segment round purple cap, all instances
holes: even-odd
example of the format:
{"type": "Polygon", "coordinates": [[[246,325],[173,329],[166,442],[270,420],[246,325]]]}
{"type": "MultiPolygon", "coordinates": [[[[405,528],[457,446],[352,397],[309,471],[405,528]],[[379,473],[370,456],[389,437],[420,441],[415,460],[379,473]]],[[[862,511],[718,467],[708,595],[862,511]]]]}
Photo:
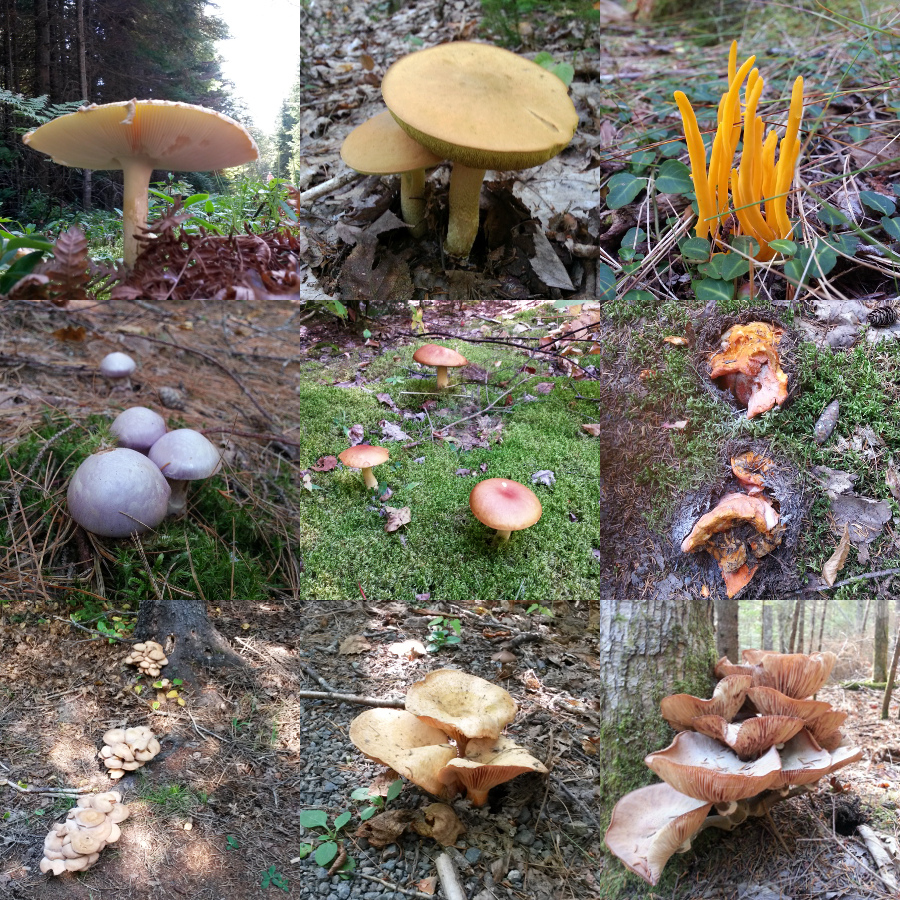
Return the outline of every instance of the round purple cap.
{"type": "Polygon", "coordinates": [[[100,368],[101,372],[105,377],[114,379],[127,377],[135,370],[136,364],[134,360],[126,354],[121,352],[112,352],[103,358],[100,364],[100,368]]]}
{"type": "Polygon", "coordinates": [[[110,430],[117,438],[119,446],[135,450],[144,454],[148,452],[151,446],[165,434],[167,430],[165,421],[161,415],[146,407],[131,407],[119,414],[112,424],[110,430]]]}
{"type": "Polygon", "coordinates": [[[169,480],[191,480],[207,478],[217,472],[221,464],[221,453],[204,435],[192,429],[178,429],[166,433],[150,448],[149,457],[169,480]]]}

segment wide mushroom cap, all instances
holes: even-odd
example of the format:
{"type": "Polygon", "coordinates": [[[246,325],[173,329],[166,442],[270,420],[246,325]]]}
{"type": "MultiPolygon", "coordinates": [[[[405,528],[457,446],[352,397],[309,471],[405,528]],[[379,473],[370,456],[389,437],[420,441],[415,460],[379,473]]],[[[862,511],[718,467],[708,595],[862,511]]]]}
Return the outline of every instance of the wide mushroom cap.
{"type": "Polygon", "coordinates": [[[557,76],[529,60],[493,45],[469,42],[451,42],[410,54],[393,63],[383,78],[382,91],[386,105],[402,128],[421,144],[440,157],[482,169],[515,170],[539,165],[559,153],[573,138],[579,119],[564,83],[557,76]]]}
{"type": "Polygon", "coordinates": [[[462,754],[469,739],[487,738],[496,740],[504,727],[515,718],[517,707],[511,695],[501,687],[476,676],[455,669],[441,669],[429,673],[424,680],[414,683],[408,690],[405,703],[407,711],[427,723],[439,729],[455,740],[462,754]]]}
{"type": "Polygon", "coordinates": [[[89,456],[78,468],[70,481],[67,496],[67,504],[72,518],[88,531],[104,537],[119,538],[142,533],[159,525],[166,515],[171,489],[159,469],[150,459],[134,450],[118,448],[89,456]]]}
{"type": "Polygon", "coordinates": [[[475,486],[470,494],[470,507],[474,516],[487,527],[496,529],[501,532],[506,532],[525,529],[536,523],[541,518],[542,506],[536,495],[527,487],[510,479],[493,478],[484,480],[475,486]]]}
{"type": "Polygon", "coordinates": [[[107,354],[101,361],[100,366],[100,371],[105,377],[113,379],[125,378],[134,372],[136,365],[135,361],[128,355],[118,351],[107,354]]]}
{"type": "Polygon", "coordinates": [[[628,793],[616,803],[605,839],[608,848],[627,868],[652,885],[656,884],[668,860],[674,853],[687,848],[690,839],[699,831],[713,803],[694,799],[677,791],[665,783],[648,786],[628,793]]]}
{"type": "Polygon", "coordinates": [[[365,175],[390,175],[435,166],[440,163],[441,159],[412,138],[397,124],[390,111],[385,110],[355,128],[345,139],[340,150],[341,159],[352,169],[365,175]]]}
{"type": "Polygon", "coordinates": [[[382,464],[389,458],[389,451],[383,447],[364,444],[360,444],[342,451],[338,456],[341,462],[350,467],[363,469],[382,464]]]}
{"type": "Polygon", "coordinates": [[[804,728],[803,719],[785,716],[754,716],[737,723],[730,723],[720,716],[714,715],[696,717],[691,724],[696,732],[712,737],[731,748],[743,761],[757,757],[774,746],[784,744],[804,728]]]}
{"type": "Polygon", "coordinates": [[[217,472],[221,464],[221,453],[204,435],[192,429],[185,428],[172,431],[165,434],[151,446],[149,453],[150,460],[158,466],[167,479],[185,481],[208,478],[217,472]]]}
{"type": "Polygon", "coordinates": [[[468,365],[468,359],[461,354],[451,348],[440,345],[428,343],[419,347],[412,356],[415,361],[423,365],[435,367],[441,366],[453,368],[468,365]]]}
{"type": "Polygon", "coordinates": [[[153,410],[145,407],[131,407],[118,415],[111,425],[110,430],[116,437],[119,445],[143,453],[149,451],[150,447],[166,433],[167,429],[164,418],[153,410]]]}
{"type": "Polygon", "coordinates": [[[711,715],[720,716],[730,723],[742,706],[752,683],[752,678],[748,675],[732,675],[721,679],[717,684],[712,698],[708,700],[685,694],[675,694],[662,699],[660,706],[661,714],[676,731],[692,730],[692,720],[696,717],[711,715]]]}

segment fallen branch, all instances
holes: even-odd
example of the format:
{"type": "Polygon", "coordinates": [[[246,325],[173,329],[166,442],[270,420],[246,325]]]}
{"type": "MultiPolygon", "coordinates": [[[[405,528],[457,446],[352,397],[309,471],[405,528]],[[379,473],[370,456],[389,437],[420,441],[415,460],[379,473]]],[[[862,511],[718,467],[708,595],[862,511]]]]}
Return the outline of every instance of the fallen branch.
{"type": "Polygon", "coordinates": [[[447,853],[440,853],[436,859],[435,863],[443,892],[447,900],[467,900],[466,895],[452,860],[447,853]]]}
{"type": "Polygon", "coordinates": [[[859,574],[836,582],[832,585],[828,585],[824,583],[809,586],[790,593],[794,594],[805,592],[815,592],[836,589],[859,581],[875,579],[888,576],[900,574],[900,566],[896,568],[881,570],[859,574]]]}
{"type": "Polygon", "coordinates": [[[22,787],[7,778],[0,778],[0,785],[6,785],[23,794],[49,795],[66,796],[88,793],[92,791],[92,787],[84,787],[78,788],[72,787],[38,786],[22,787]]]}
{"type": "Polygon", "coordinates": [[[895,895],[900,894],[900,882],[897,877],[896,870],[890,854],[883,844],[878,834],[866,825],[859,824],[857,828],[857,832],[863,840],[867,849],[878,869],[878,874],[885,886],[895,895]]]}
{"type": "Polygon", "coordinates": [[[291,200],[300,206],[318,199],[340,189],[353,181],[361,178],[360,172],[350,171],[333,177],[307,190],[292,195],[291,200]]]}
{"type": "Polygon", "coordinates": [[[419,898],[424,898],[424,900],[434,900],[434,896],[418,890],[401,887],[386,880],[370,875],[356,872],[356,876],[382,885],[402,894],[419,898]]]}
{"type": "Polygon", "coordinates": [[[335,692],[295,690],[291,690],[291,696],[312,699],[322,699],[340,702],[377,707],[397,708],[401,709],[405,708],[405,700],[397,700],[383,699],[361,695],[347,694],[335,692]]]}
{"type": "Polygon", "coordinates": [[[65,623],[78,629],[97,636],[121,643],[130,644],[139,643],[138,639],[134,638],[123,638],[111,633],[103,632],[84,626],[68,618],[53,616],[52,618],[58,621],[65,623]]]}

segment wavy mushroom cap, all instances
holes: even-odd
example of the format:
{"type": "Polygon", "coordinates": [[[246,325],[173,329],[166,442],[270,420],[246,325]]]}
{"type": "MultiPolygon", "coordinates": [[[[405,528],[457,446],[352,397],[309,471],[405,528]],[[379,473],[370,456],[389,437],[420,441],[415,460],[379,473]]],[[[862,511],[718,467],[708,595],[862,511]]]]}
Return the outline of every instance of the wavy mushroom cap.
{"type": "Polygon", "coordinates": [[[710,715],[721,716],[729,723],[742,707],[753,679],[747,675],[733,675],[722,679],[717,683],[712,698],[708,700],[698,698],[688,694],[678,694],[667,697],[661,701],[660,708],[663,718],[677,731],[691,730],[693,717],[710,715]]]}
{"type": "Polygon", "coordinates": [[[460,367],[468,365],[468,359],[461,354],[451,348],[436,344],[429,344],[421,345],[414,353],[412,359],[422,365],[434,367],[441,366],[451,368],[460,367]]]}
{"type": "Polygon", "coordinates": [[[488,527],[503,532],[522,530],[536,523],[542,516],[542,506],[535,493],[525,486],[510,479],[492,478],[478,483],[470,493],[470,508],[475,518],[488,527]]]}
{"type": "Polygon", "coordinates": [[[494,45],[469,42],[450,42],[410,54],[392,64],[382,80],[382,92],[386,105],[404,130],[437,156],[477,169],[514,170],[536,166],[558,154],[573,138],[579,119],[564,83],[555,75],[531,61],[494,45]]]}
{"type": "Polygon", "coordinates": [[[389,459],[389,451],[383,447],[366,444],[358,444],[341,452],[338,457],[347,467],[365,469],[382,464],[389,459]]]}
{"type": "Polygon", "coordinates": [[[743,760],[749,760],[757,757],[774,746],[785,743],[805,727],[802,719],[784,716],[755,716],[738,723],[730,723],[720,716],[709,715],[695,718],[692,722],[693,729],[697,732],[711,737],[731,748],[743,760]]]}
{"type": "Polygon", "coordinates": [[[786,654],[748,649],[743,652],[744,664],[734,664],[724,656],[715,665],[715,673],[718,678],[730,674],[750,674],[753,680],[753,687],[770,687],[795,700],[801,700],[812,696],[824,685],[831,673],[837,659],[836,655],[828,651],[811,654],[786,654]]]}
{"type": "Polygon", "coordinates": [[[111,432],[116,436],[119,446],[135,450],[142,453],[147,453],[152,445],[166,433],[167,429],[166,423],[163,417],[151,409],[144,407],[132,407],[125,410],[118,415],[110,427],[111,432]]]}
{"type": "Polygon", "coordinates": [[[386,708],[375,708],[363,712],[352,721],[349,731],[350,741],[366,756],[387,766],[434,795],[444,797],[453,793],[439,777],[439,772],[456,754],[456,749],[448,744],[445,732],[421,720],[408,711],[386,708]]]}
{"type": "Polygon", "coordinates": [[[680,732],[668,748],[649,754],[644,763],[677,791],[704,802],[725,803],[751,797],[769,788],[776,782],[781,765],[777,750],[773,747],[757,760],[744,762],[732,751],[706,735],[690,732],[680,732]]]}
{"type": "Polygon", "coordinates": [[[208,478],[217,472],[221,465],[221,453],[204,435],[192,429],[183,428],[166,433],[151,446],[149,453],[150,460],[156,464],[165,477],[174,481],[186,481],[208,478]]]}
{"type": "Polygon", "coordinates": [[[77,523],[90,532],[104,537],[119,538],[142,533],[159,525],[165,516],[171,491],[168,484],[157,466],[145,456],[132,449],[119,448],[92,455],[81,464],[73,475],[68,488],[67,501],[70,514],[77,523]]]}
{"type": "Polygon", "coordinates": [[[818,744],[805,728],[792,737],[779,752],[783,768],[772,788],[781,788],[814,783],[830,772],[832,761],[831,754],[818,744]]]}
{"type": "Polygon", "coordinates": [[[408,690],[405,703],[407,711],[432,726],[439,729],[455,740],[462,753],[467,744],[470,739],[482,738],[497,739],[504,727],[515,718],[517,707],[511,695],[502,688],[484,679],[454,669],[441,669],[429,673],[424,680],[414,683],[408,690]]]}
{"type": "Polygon", "coordinates": [[[782,715],[800,718],[809,723],[832,710],[831,704],[823,701],[807,700],[796,700],[787,696],[774,688],[759,686],[750,688],[747,692],[747,698],[761,715],[782,715]]]}
{"type": "Polygon", "coordinates": [[[390,175],[437,166],[442,160],[411,137],[399,126],[389,111],[385,110],[353,129],[345,139],[340,150],[341,159],[352,169],[365,175],[390,175]]]}
{"type": "Polygon", "coordinates": [[[748,522],[760,533],[771,531],[778,523],[780,518],[776,510],[762,498],[739,493],[730,493],[724,495],[714,509],[702,516],[682,543],[681,548],[683,552],[693,552],[704,547],[712,536],[727,530],[743,522],[748,522]]]}
{"type": "Polygon", "coordinates": [[[112,379],[124,378],[132,374],[136,368],[136,363],[131,357],[124,353],[116,351],[108,354],[101,360],[100,367],[101,373],[106,377],[112,379]]]}
{"type": "Polygon", "coordinates": [[[692,837],[699,831],[711,808],[712,803],[694,799],[677,791],[664,782],[638,789],[627,794],[616,803],[605,837],[606,846],[628,869],[652,885],[657,883],[666,864],[672,855],[687,848],[692,837]]]}

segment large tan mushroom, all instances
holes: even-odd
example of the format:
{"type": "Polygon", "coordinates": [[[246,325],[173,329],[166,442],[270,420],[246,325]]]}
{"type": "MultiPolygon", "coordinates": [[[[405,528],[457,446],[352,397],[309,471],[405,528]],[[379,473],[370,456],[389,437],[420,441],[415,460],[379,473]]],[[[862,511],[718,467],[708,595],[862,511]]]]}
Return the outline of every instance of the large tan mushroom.
{"type": "Polygon", "coordinates": [[[512,531],[522,530],[536,523],[542,516],[542,506],[536,495],[528,487],[510,479],[492,478],[478,483],[470,493],[470,508],[476,519],[489,528],[497,529],[496,541],[501,544],[508,542],[512,531]]]}
{"type": "Polygon", "coordinates": [[[378,487],[378,482],[372,471],[373,467],[381,464],[389,459],[389,452],[386,448],[364,444],[359,444],[342,451],[337,458],[348,467],[361,469],[365,486],[369,489],[374,489],[378,487]]]}
{"type": "Polygon", "coordinates": [[[141,673],[156,678],[161,674],[161,668],[169,663],[161,644],[154,641],[146,641],[132,645],[131,650],[124,660],[124,664],[137,666],[141,673]]]}
{"type": "Polygon", "coordinates": [[[802,719],[785,716],[755,716],[738,723],[731,723],[721,716],[709,715],[698,717],[692,720],[693,729],[699,733],[714,738],[732,749],[741,760],[753,759],[774,746],[784,744],[805,727],[802,719]]]}
{"type": "Polygon", "coordinates": [[[706,735],[690,732],[680,732],[668,748],[649,754],[645,759],[646,765],[677,791],[699,800],[719,804],[751,797],[774,786],[782,767],[777,750],[773,747],[758,759],[750,762],[744,762],[732,751],[706,735]]]}
{"type": "Polygon", "coordinates": [[[363,174],[384,176],[398,174],[401,179],[401,209],[403,221],[410,225],[412,234],[420,238],[425,230],[425,201],[424,197],[425,169],[441,163],[441,158],[432,153],[412,138],[399,127],[389,111],[385,110],[371,118],[356,128],[345,138],[340,151],[343,161],[351,168],[363,174]]]}
{"type": "Polygon", "coordinates": [[[110,777],[116,779],[123,777],[126,771],[134,771],[155,757],[161,750],[160,743],[149,726],[137,726],[129,728],[116,728],[108,730],[103,737],[104,744],[98,754],[102,759],[110,777]]]}
{"type": "Polygon", "coordinates": [[[524,749],[508,738],[494,738],[469,740],[465,748],[465,758],[452,758],[438,776],[449,785],[461,784],[466,789],[467,795],[474,806],[484,806],[490,789],[528,772],[547,774],[547,768],[524,749]]]}
{"type": "Polygon", "coordinates": [[[695,799],[680,793],[665,783],[648,786],[631,792],[620,799],[614,808],[610,824],[605,836],[607,847],[627,868],[652,885],[657,883],[664,867],[674,853],[688,851],[692,837],[698,832],[713,804],[695,799]]]}
{"type": "Polygon", "coordinates": [[[679,694],[668,696],[662,700],[660,706],[661,714],[676,731],[692,730],[692,721],[695,717],[711,715],[720,716],[730,722],[742,707],[753,679],[747,675],[733,675],[721,679],[716,686],[712,698],[708,700],[698,698],[688,694],[679,694]]]}
{"type": "Polygon", "coordinates": [[[132,268],[139,253],[138,233],[147,221],[149,180],[154,170],[183,171],[209,171],[241,165],[258,158],[258,150],[250,133],[235,120],[208,108],[173,101],[135,100],[87,106],[73,113],[56,118],[25,135],[23,141],[33,149],[49,155],[59,164],[93,170],[122,170],[124,174],[124,260],[127,267],[132,268]]]}
{"type": "Polygon", "coordinates": [[[461,756],[465,755],[467,742],[472,739],[483,738],[496,740],[505,726],[514,720],[517,710],[516,704],[508,692],[486,680],[455,669],[441,669],[429,673],[424,680],[415,683],[409,688],[406,698],[406,710],[422,721],[442,731],[454,740],[461,756]]]}
{"type": "Polygon", "coordinates": [[[446,389],[449,385],[448,368],[454,368],[469,365],[466,357],[451,348],[440,345],[428,343],[421,346],[414,352],[413,359],[422,365],[436,368],[436,387],[440,390],[446,389]]]}
{"type": "Polygon", "coordinates": [[[752,687],[770,687],[793,699],[802,700],[815,694],[826,682],[838,657],[829,651],[806,654],[784,654],[771,651],[763,651],[747,649],[743,653],[744,664],[733,664],[725,656],[716,663],[715,672],[717,677],[733,674],[749,674],[753,681],[752,687]]]}
{"type": "Polygon", "coordinates": [[[573,138],[579,118],[564,84],[557,76],[530,61],[493,45],[468,42],[452,42],[410,54],[394,63],[385,74],[382,84],[383,99],[399,125],[416,141],[441,158],[453,161],[450,187],[448,235],[444,247],[451,256],[468,256],[478,230],[480,190],[486,170],[518,170],[537,166],[559,153],[573,138]]]}
{"type": "Polygon", "coordinates": [[[456,786],[447,780],[441,780],[439,773],[457,753],[456,749],[448,744],[447,733],[407,711],[387,708],[374,708],[364,712],[354,719],[348,732],[351,742],[368,757],[385,765],[436,796],[448,798],[456,794],[456,786]]]}

